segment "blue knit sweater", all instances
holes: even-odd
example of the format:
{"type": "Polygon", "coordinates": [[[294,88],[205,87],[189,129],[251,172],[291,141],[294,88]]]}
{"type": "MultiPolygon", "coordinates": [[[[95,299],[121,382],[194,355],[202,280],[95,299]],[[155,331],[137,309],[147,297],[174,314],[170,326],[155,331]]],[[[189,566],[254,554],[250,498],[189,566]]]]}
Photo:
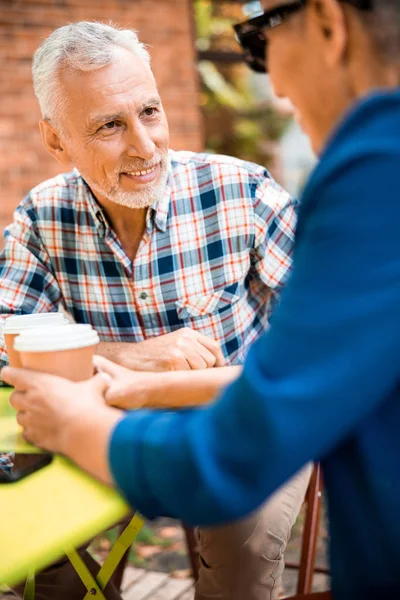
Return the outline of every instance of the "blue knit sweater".
{"type": "Polygon", "coordinates": [[[110,464],[116,483],[132,504],[148,516],[169,515],[193,524],[212,525],[242,517],[260,505],[273,491],[311,459],[322,461],[328,499],[333,587],[335,599],[400,599],[400,225],[400,92],[374,94],[353,109],[331,139],[304,192],[299,216],[293,273],[272,321],[270,331],[251,347],[241,378],[227,389],[220,399],[208,408],[179,412],[141,410],[129,414],[115,428],[110,445],[110,464]]]}

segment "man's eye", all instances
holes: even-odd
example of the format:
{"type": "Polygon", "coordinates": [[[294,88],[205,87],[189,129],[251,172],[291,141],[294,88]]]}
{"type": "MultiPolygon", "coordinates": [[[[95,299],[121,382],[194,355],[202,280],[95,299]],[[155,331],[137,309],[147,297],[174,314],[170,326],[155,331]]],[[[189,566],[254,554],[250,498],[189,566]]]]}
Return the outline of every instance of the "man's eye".
{"type": "Polygon", "coordinates": [[[153,107],[148,107],[143,111],[144,115],[149,116],[153,116],[157,111],[158,113],[157,108],[153,107]]]}
{"type": "Polygon", "coordinates": [[[109,132],[115,131],[121,128],[122,124],[118,121],[115,121],[115,120],[106,123],[99,128],[98,132],[111,131],[109,132]]]}

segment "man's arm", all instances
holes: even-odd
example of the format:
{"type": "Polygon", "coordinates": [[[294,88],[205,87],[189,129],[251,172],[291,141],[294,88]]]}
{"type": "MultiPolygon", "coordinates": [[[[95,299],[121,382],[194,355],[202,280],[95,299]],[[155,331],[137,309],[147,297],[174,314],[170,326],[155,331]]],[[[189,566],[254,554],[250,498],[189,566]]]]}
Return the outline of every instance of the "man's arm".
{"type": "Polygon", "coordinates": [[[270,291],[267,300],[269,304],[269,317],[278,303],[279,295],[287,282],[291,271],[297,219],[298,202],[294,199],[272,179],[266,179],[256,188],[253,203],[254,237],[254,244],[251,251],[252,263],[252,272],[270,291]]]}
{"type": "Polygon", "coordinates": [[[2,333],[2,325],[7,316],[14,314],[55,311],[61,299],[61,292],[57,281],[53,273],[49,257],[43,246],[34,223],[29,215],[29,195],[15,212],[13,224],[5,229],[5,248],[0,254],[0,365],[4,365],[8,361],[2,333]]]}
{"type": "Polygon", "coordinates": [[[126,368],[137,371],[168,371],[212,368],[225,366],[225,359],[219,344],[211,338],[189,328],[182,328],[170,333],[149,339],[143,342],[135,343],[117,343],[101,342],[97,350],[98,354],[126,368]]]}

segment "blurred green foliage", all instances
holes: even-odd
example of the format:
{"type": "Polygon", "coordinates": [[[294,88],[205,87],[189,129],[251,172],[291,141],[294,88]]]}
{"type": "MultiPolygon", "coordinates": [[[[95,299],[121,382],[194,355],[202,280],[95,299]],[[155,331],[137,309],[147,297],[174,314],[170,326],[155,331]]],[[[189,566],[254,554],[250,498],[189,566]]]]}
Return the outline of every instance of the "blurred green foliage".
{"type": "MultiPolygon", "coordinates": [[[[155,530],[145,524],[139,532],[133,545],[131,546],[129,554],[129,563],[136,567],[145,567],[148,561],[140,555],[137,550],[142,546],[155,546],[166,549],[175,542],[171,539],[158,536],[155,530]]],[[[102,554],[104,559],[109,550],[115,543],[119,535],[118,526],[104,532],[99,536],[94,539],[91,545],[90,550],[95,559],[101,560],[102,554]]]]}
{"type": "MultiPolygon", "coordinates": [[[[268,82],[265,75],[255,75],[242,63],[235,62],[229,63],[220,61],[200,60],[199,71],[202,85],[201,98],[201,107],[203,112],[207,150],[218,153],[229,154],[268,166],[274,156],[276,145],[290,120],[289,116],[276,112],[268,88],[268,82]]],[[[243,12],[243,3],[230,0],[195,0],[196,40],[197,49],[201,52],[226,53],[241,52],[231,27],[234,23],[248,18],[243,12]]]]}

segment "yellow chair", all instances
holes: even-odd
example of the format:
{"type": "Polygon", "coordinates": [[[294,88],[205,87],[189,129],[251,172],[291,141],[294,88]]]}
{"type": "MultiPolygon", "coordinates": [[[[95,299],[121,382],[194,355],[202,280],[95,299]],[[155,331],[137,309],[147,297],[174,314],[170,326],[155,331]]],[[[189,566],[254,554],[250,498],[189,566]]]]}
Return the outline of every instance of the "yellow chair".
{"type": "MultiPolygon", "coordinates": [[[[0,485],[0,504],[7,518],[2,520],[0,555],[0,582],[11,586],[26,579],[25,600],[34,600],[34,572],[42,569],[64,554],[68,556],[87,589],[86,600],[95,594],[99,600],[106,600],[102,592],[143,525],[143,519],[138,512],[132,517],[110,552],[104,564],[95,579],[90,573],[75,548],[117,523],[130,514],[130,508],[116,490],[102,484],[61,456],[55,455],[51,464],[15,483],[0,485]]],[[[14,413],[9,404],[10,389],[0,389],[0,452],[40,453],[39,449],[25,442],[22,437],[14,413]]]]}

